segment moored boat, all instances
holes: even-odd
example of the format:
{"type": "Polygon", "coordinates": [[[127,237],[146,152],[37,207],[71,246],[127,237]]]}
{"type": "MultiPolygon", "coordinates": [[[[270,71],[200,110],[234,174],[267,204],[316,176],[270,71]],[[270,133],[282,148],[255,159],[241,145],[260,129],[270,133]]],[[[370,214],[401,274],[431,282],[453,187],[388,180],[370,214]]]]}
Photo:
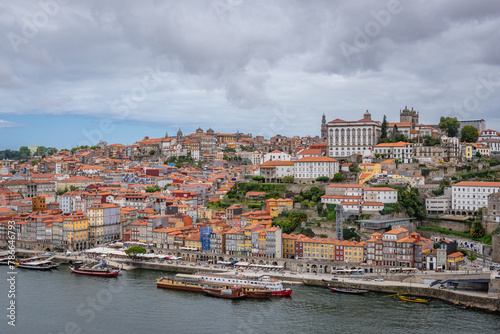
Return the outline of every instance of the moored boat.
{"type": "Polygon", "coordinates": [[[406,296],[402,294],[398,295],[398,296],[401,300],[410,302],[419,303],[426,303],[429,301],[428,299],[418,298],[412,295],[406,296]]]}
{"type": "Polygon", "coordinates": [[[218,284],[244,285],[249,286],[262,286],[271,291],[271,297],[287,297],[291,296],[292,290],[291,288],[285,288],[280,280],[274,279],[267,275],[257,274],[235,275],[230,275],[214,273],[198,273],[197,275],[201,277],[205,281],[218,284]]]}
{"type": "Polygon", "coordinates": [[[216,297],[228,299],[244,299],[248,297],[244,292],[242,287],[234,286],[231,288],[216,289],[212,288],[203,288],[203,291],[209,295],[216,297]]]}
{"type": "MultiPolygon", "coordinates": [[[[228,289],[233,285],[229,284],[209,282],[204,280],[200,275],[177,274],[176,276],[170,277],[160,277],[157,281],[157,287],[161,288],[197,292],[206,292],[205,289],[219,290],[228,289]]],[[[242,285],[234,284],[234,286],[241,288],[243,292],[248,298],[265,299],[270,298],[273,292],[263,286],[242,285]]]]}
{"type": "Polygon", "coordinates": [[[74,273],[88,275],[104,277],[114,277],[118,276],[121,272],[121,268],[116,268],[106,267],[107,262],[102,262],[104,263],[89,267],[84,265],[80,263],[77,263],[71,266],[69,266],[70,270],[74,273]]]}
{"type": "Polygon", "coordinates": [[[38,270],[43,271],[47,271],[52,269],[53,268],[49,265],[32,265],[16,263],[17,267],[25,269],[38,270]]]}
{"type": "Polygon", "coordinates": [[[55,257],[51,257],[45,260],[37,261],[38,257],[33,258],[25,259],[19,262],[15,262],[16,266],[20,268],[26,269],[39,270],[43,271],[50,270],[59,266],[59,263],[55,263],[51,260],[55,257]]]}
{"type": "Polygon", "coordinates": [[[327,287],[333,292],[345,293],[350,294],[363,294],[369,292],[368,290],[357,289],[347,288],[343,288],[327,287]]]}

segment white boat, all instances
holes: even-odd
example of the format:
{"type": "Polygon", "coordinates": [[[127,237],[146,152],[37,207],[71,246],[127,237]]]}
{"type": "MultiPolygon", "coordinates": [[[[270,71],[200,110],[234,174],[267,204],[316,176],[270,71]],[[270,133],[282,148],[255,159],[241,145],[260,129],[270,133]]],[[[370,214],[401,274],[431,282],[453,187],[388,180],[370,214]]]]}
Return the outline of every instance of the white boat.
{"type": "Polygon", "coordinates": [[[288,288],[284,288],[282,283],[280,280],[274,279],[267,275],[257,274],[250,274],[233,276],[229,275],[213,273],[197,273],[196,275],[201,277],[202,280],[212,283],[222,284],[237,285],[244,285],[264,287],[272,291],[272,296],[291,296],[292,289],[288,288]]]}

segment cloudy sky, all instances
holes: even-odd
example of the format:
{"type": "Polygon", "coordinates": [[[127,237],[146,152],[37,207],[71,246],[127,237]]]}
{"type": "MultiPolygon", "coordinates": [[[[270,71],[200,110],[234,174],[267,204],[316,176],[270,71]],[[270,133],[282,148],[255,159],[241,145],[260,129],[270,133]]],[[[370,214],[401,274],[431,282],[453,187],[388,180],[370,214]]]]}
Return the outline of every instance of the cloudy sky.
{"type": "Polygon", "coordinates": [[[129,144],[146,136],[156,137],[175,134],[180,127],[186,135],[200,126],[205,130],[211,127],[218,132],[241,132],[270,136],[277,133],[285,135],[319,135],[321,116],[324,112],[328,119],[358,120],[367,108],[380,121],[385,113],[391,122],[399,119],[398,112],[406,106],[419,110],[421,123],[436,124],[442,114],[463,119],[485,118],[488,127],[500,130],[500,3],[496,1],[439,1],[433,2],[294,0],[117,1],[19,0],[0,2],[0,149],[16,149],[22,145],[41,145],[61,148],[95,143],[100,139],[113,143],[129,144]]]}

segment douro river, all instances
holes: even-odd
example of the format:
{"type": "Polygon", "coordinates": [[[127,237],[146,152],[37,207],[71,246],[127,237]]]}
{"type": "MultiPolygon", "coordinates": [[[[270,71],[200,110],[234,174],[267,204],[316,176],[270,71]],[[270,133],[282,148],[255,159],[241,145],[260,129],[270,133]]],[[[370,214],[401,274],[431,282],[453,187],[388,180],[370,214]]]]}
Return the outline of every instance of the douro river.
{"type": "Polygon", "coordinates": [[[8,325],[9,289],[7,266],[0,267],[0,300],[4,314],[0,323],[0,333],[66,333],[70,334],[87,333],[119,334],[130,333],[294,333],[454,333],[500,333],[500,315],[457,307],[438,300],[432,300],[427,304],[413,304],[378,293],[368,293],[364,296],[335,294],[324,288],[293,286],[292,298],[264,300],[248,300],[234,301],[215,298],[196,293],[160,289],[156,288],[156,280],[160,275],[158,271],[140,270],[125,271],[118,278],[103,278],[73,274],[63,264],[59,269],[46,272],[17,269],[15,287],[16,327],[8,325]]]}

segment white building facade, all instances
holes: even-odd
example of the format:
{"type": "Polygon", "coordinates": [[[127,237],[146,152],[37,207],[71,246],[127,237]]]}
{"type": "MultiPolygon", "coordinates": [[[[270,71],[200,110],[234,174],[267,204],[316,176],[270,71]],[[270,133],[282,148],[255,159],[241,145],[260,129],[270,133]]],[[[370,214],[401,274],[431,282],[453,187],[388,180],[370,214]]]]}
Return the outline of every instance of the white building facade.
{"type": "Polygon", "coordinates": [[[452,213],[466,213],[477,212],[479,208],[488,207],[488,195],[495,193],[500,192],[500,182],[463,181],[452,185],[452,203],[451,207],[452,213]]]}
{"type": "Polygon", "coordinates": [[[399,143],[385,143],[379,144],[374,147],[374,154],[376,155],[378,154],[385,158],[392,159],[400,159],[402,163],[411,163],[413,160],[413,143],[397,142],[399,143]]]}
{"type": "Polygon", "coordinates": [[[327,177],[332,180],[334,174],[338,173],[340,168],[338,161],[332,158],[328,157],[306,157],[301,159],[294,162],[294,177],[296,181],[301,182],[307,182],[315,179],[319,177],[327,177]]]}
{"type": "Polygon", "coordinates": [[[363,119],[356,121],[345,121],[341,119],[336,119],[327,123],[327,154],[329,157],[342,158],[347,158],[354,154],[359,154],[363,155],[366,151],[372,149],[378,142],[381,131],[381,126],[380,122],[371,120],[371,115],[367,111],[364,115],[363,119]]]}

